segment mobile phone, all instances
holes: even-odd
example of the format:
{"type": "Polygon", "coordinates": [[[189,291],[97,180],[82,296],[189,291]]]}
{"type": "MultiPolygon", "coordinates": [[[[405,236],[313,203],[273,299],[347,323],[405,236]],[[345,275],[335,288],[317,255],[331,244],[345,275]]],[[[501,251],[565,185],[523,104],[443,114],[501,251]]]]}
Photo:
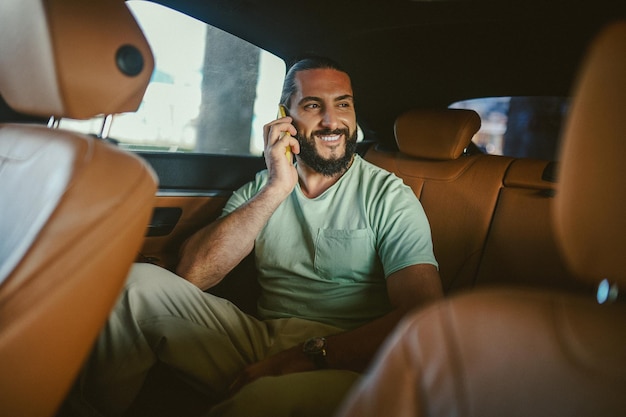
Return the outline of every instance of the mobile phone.
{"type": "MultiPolygon", "coordinates": [[[[293,162],[292,152],[291,151],[291,147],[287,146],[285,150],[285,155],[287,159],[289,162],[293,162]]],[[[278,118],[286,117],[286,111],[285,106],[281,104],[279,107],[278,114],[278,118]]],[[[291,136],[288,132],[284,132],[281,136],[281,138],[285,136],[291,136]]]]}

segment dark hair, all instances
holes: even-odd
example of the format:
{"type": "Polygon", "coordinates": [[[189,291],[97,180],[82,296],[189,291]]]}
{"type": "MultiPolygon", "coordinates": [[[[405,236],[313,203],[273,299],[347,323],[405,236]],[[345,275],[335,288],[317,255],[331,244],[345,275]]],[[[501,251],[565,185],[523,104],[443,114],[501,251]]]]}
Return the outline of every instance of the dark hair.
{"type": "Polygon", "coordinates": [[[323,57],[312,56],[297,60],[289,69],[286,75],[284,82],[280,100],[280,104],[289,107],[289,101],[296,90],[295,79],[296,74],[301,71],[317,69],[331,69],[346,73],[347,73],[338,63],[329,58],[323,57]]]}

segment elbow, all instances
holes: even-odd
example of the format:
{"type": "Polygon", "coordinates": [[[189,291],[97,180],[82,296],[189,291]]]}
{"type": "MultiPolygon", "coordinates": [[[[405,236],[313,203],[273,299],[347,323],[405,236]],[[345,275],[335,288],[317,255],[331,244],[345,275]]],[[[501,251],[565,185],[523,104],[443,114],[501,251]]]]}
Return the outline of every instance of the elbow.
{"type": "Polygon", "coordinates": [[[207,268],[206,262],[201,261],[196,258],[190,259],[183,257],[176,268],[175,273],[195,286],[204,291],[218,284],[223,278],[225,274],[222,274],[217,271],[207,268]]]}
{"type": "Polygon", "coordinates": [[[182,256],[175,270],[176,275],[177,275],[188,281],[193,284],[199,288],[204,290],[205,283],[204,282],[203,275],[204,275],[200,264],[187,256],[182,256]]]}
{"type": "Polygon", "coordinates": [[[186,277],[182,277],[186,280],[198,288],[203,291],[208,289],[213,285],[207,284],[206,280],[200,277],[192,275],[186,277]]]}
{"type": "Polygon", "coordinates": [[[184,264],[181,260],[177,266],[175,270],[176,275],[177,275],[189,281],[189,277],[194,275],[192,274],[188,265],[184,264]]]}
{"type": "Polygon", "coordinates": [[[190,251],[188,251],[189,239],[182,244],[179,254],[179,261],[175,269],[176,274],[189,282],[202,289],[202,280],[201,278],[204,274],[202,270],[202,263],[198,261],[198,257],[190,251]]]}

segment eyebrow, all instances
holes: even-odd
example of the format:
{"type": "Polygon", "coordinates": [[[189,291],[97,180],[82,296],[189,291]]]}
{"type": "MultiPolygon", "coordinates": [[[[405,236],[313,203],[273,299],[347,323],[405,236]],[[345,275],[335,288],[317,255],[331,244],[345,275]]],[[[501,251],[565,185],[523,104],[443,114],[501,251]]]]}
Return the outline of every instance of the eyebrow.
{"type": "MultiPolygon", "coordinates": [[[[298,104],[300,104],[311,101],[317,102],[321,102],[323,101],[321,98],[313,96],[306,96],[308,97],[303,97],[299,102],[298,104]]],[[[347,100],[354,101],[354,100],[353,96],[349,94],[345,94],[337,97],[334,100],[334,102],[339,102],[345,100],[347,100]]]]}

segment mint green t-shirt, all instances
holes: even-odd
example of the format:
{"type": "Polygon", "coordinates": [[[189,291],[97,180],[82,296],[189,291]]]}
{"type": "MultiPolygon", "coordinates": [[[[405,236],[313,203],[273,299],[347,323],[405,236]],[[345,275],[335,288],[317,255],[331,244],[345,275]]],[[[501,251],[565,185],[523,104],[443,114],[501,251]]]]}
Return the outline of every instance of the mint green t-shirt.
{"type": "MultiPolygon", "coordinates": [[[[297,317],[320,322],[346,329],[355,328],[387,313],[391,309],[386,288],[386,276],[413,264],[437,264],[433,252],[430,228],[422,206],[410,188],[398,177],[356,156],[352,165],[339,181],[314,200],[305,197],[298,184],[287,199],[278,207],[256,239],[255,244],[255,256],[262,293],[258,303],[259,315],[265,319],[297,317]]],[[[231,212],[255,195],[267,182],[269,173],[265,170],[258,173],[255,179],[235,192],[225,206],[223,216],[231,212]]]]}

